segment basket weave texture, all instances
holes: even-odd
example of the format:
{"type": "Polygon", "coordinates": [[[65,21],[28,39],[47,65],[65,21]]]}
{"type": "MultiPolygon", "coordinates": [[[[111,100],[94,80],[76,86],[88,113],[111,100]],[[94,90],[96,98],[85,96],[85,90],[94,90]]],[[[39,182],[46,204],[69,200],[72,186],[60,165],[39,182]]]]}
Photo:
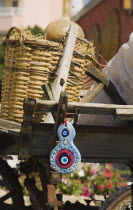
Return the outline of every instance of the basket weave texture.
{"type": "MultiPolygon", "coordinates": [[[[2,85],[1,118],[18,122],[22,122],[23,114],[23,101],[25,97],[29,97],[44,100],[42,99],[48,100],[42,89],[42,85],[49,83],[54,81],[58,67],[59,62],[62,55],[63,45],[58,43],[46,40],[40,37],[36,37],[31,35],[29,31],[22,31],[16,27],[10,29],[4,42],[5,46],[5,62],[3,76],[2,81],[2,85]]],[[[78,102],[79,98],[79,92],[83,84],[85,75],[84,73],[86,65],[91,64],[91,62],[80,56],[74,53],[72,60],[80,64],[80,67],[76,65],[72,64],[71,66],[71,70],[76,76],[76,78],[73,74],[69,74],[68,78],[79,85],[76,86],[68,82],[67,83],[66,90],[68,93],[68,101],[78,102]]],[[[85,43],[77,42],[75,49],[82,53],[86,53],[93,56],[94,54],[94,50],[92,45],[89,46],[85,43]]],[[[46,113],[35,113],[33,119],[36,122],[43,122],[46,113]]]]}

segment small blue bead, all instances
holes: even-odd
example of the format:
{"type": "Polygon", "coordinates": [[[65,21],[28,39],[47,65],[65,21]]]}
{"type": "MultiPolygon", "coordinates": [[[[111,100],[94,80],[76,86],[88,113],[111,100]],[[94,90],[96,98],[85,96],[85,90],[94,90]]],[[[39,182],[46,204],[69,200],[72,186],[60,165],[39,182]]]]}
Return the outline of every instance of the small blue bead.
{"type": "Polygon", "coordinates": [[[68,162],[68,158],[66,157],[62,157],[61,160],[62,165],[63,164],[67,164],[68,162]]]}
{"type": "Polygon", "coordinates": [[[65,137],[67,137],[69,135],[69,131],[66,129],[65,128],[62,132],[62,136],[65,137]]]}

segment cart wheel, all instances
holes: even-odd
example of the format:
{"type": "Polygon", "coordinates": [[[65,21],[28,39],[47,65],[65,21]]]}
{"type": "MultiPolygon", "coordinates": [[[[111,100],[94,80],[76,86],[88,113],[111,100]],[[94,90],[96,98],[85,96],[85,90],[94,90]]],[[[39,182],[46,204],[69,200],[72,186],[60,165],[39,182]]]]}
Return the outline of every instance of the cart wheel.
{"type": "Polygon", "coordinates": [[[0,174],[4,181],[6,186],[9,191],[7,194],[2,197],[0,197],[0,210],[11,209],[13,210],[18,209],[22,209],[17,207],[24,207],[24,203],[22,189],[20,188],[22,188],[18,180],[17,174],[15,172],[7,163],[7,162],[0,158],[0,174]],[[12,200],[12,204],[6,204],[6,200],[9,198],[13,199],[12,200]]]}
{"type": "Polygon", "coordinates": [[[100,210],[132,210],[133,208],[133,185],[125,187],[120,191],[115,193],[109,196],[104,203],[99,209],[100,210]]]}

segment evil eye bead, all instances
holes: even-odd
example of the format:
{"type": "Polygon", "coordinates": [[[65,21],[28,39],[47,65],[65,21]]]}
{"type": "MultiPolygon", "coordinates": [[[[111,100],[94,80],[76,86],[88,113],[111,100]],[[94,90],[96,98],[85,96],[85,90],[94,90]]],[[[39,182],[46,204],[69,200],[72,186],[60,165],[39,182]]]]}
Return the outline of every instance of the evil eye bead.
{"type": "Polygon", "coordinates": [[[68,158],[64,156],[64,157],[61,158],[61,163],[65,165],[66,164],[67,164],[69,160],[68,159],[68,158]]]}
{"type": "Polygon", "coordinates": [[[67,137],[69,134],[69,130],[65,129],[63,129],[62,134],[63,137],[67,137]]]}
{"type": "Polygon", "coordinates": [[[60,151],[59,152],[56,157],[56,164],[61,168],[65,168],[63,169],[67,168],[66,169],[72,166],[74,162],[74,156],[72,152],[66,149],[60,151]]]}

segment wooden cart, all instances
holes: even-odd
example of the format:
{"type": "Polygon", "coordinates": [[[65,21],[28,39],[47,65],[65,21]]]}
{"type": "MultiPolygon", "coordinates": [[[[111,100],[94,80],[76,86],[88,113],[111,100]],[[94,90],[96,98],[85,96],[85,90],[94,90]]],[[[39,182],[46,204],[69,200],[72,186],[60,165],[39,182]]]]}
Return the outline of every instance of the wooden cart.
{"type": "MultiPolygon", "coordinates": [[[[61,174],[58,173],[52,170],[49,163],[49,156],[51,151],[55,145],[57,140],[57,128],[64,119],[67,113],[68,118],[74,119],[74,125],[76,132],[75,144],[79,150],[81,154],[83,162],[104,163],[123,163],[129,166],[132,172],[133,146],[133,126],[132,122],[133,118],[133,105],[126,105],[117,92],[115,88],[105,75],[95,68],[88,70],[86,73],[97,81],[98,84],[92,93],[87,92],[85,96],[81,99],[80,103],[68,102],[65,87],[71,62],[71,60],[74,49],[75,42],[77,38],[77,30],[76,26],[72,24],[68,34],[62,57],[52,91],[45,84],[44,89],[45,93],[47,93],[49,100],[44,101],[27,98],[24,101],[24,110],[23,121],[21,124],[5,120],[0,119],[0,136],[1,140],[0,151],[0,174],[7,183],[7,186],[9,190],[8,194],[0,198],[0,209],[33,209],[37,210],[44,209],[98,209],[102,210],[105,209],[132,209],[132,186],[124,189],[121,193],[113,195],[113,197],[107,199],[101,207],[97,206],[93,207],[88,204],[86,206],[78,203],[74,204],[63,204],[62,199],[62,195],[55,195],[55,186],[61,182],[61,174]],[[116,119],[124,120],[125,122],[118,127],[114,126],[100,126],[78,125],[77,122],[79,114],[85,114],[112,115],[116,119]],[[25,207],[23,199],[22,188],[19,182],[16,174],[7,164],[3,159],[11,159],[13,155],[18,155],[19,159],[23,160],[20,164],[20,169],[21,173],[25,174],[26,178],[24,183],[29,193],[32,205],[25,207]],[[86,103],[86,101],[90,101],[103,87],[115,103],[110,105],[104,104],[98,104],[86,103]],[[51,123],[47,122],[43,123],[32,123],[32,117],[35,111],[40,112],[46,112],[53,116],[55,122],[51,123]],[[42,190],[39,190],[36,185],[35,180],[31,175],[32,172],[39,172],[40,176],[42,190]],[[13,202],[12,206],[3,202],[11,197],[13,202]]],[[[87,40],[83,40],[82,41],[87,42],[87,40]]]]}

